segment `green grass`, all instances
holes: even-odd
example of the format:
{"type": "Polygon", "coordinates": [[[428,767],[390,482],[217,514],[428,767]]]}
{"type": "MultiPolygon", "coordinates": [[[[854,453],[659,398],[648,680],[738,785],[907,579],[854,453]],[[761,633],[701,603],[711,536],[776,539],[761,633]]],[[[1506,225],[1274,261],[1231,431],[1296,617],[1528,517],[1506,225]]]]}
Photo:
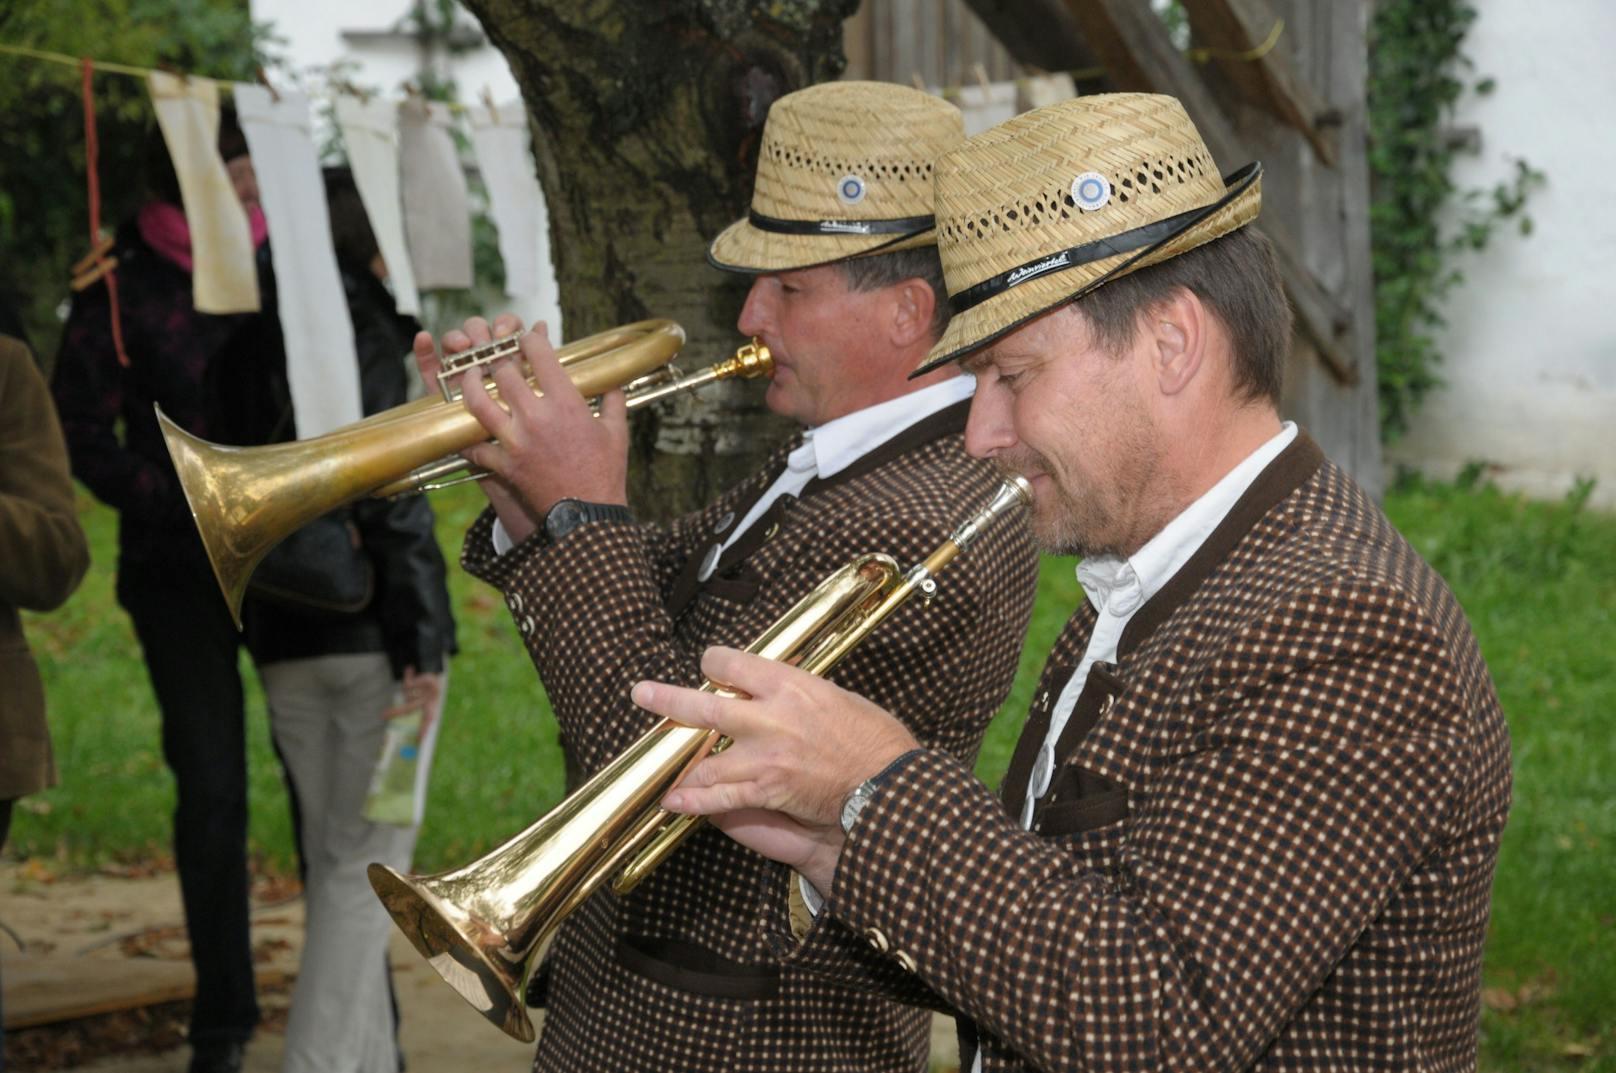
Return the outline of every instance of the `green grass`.
{"type": "MultiPolygon", "coordinates": [[[[1489,489],[1413,481],[1388,494],[1387,513],[1451,583],[1472,620],[1512,726],[1516,800],[1501,852],[1485,971],[1484,1069],[1616,1071],[1616,1020],[1610,1012],[1616,977],[1616,705],[1616,517],[1588,513],[1577,496],[1558,504],[1530,503],[1489,489]]],[[[128,621],[114,600],[115,520],[110,512],[81,494],[81,511],[96,559],[82,589],[56,614],[24,617],[46,681],[63,786],[20,802],[7,854],[37,857],[40,868],[67,871],[166,857],[172,788],[158,750],[158,718],[128,621]]],[[[455,661],[417,865],[424,872],[464,863],[530,822],[561,797],[562,773],[553,720],[501,600],[453,566],[449,575],[463,651],[455,661]]],[[[992,786],[1002,777],[1047,648],[1081,597],[1069,560],[1046,560],[1029,639],[1011,698],[989,732],[977,772],[992,786]]],[[[262,698],[244,659],[249,712],[253,852],[265,869],[288,869],[292,846],[284,793],[268,741],[262,698]]],[[[477,490],[462,487],[436,496],[440,540],[451,563],[482,498],[477,490]]]]}

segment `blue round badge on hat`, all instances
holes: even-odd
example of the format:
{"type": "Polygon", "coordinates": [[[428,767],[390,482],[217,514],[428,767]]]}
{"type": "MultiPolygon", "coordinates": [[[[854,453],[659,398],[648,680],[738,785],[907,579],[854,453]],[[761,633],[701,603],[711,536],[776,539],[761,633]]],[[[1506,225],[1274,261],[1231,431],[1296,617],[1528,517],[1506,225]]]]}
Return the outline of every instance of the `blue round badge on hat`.
{"type": "Polygon", "coordinates": [[[1097,210],[1108,203],[1111,193],[1111,185],[1106,177],[1097,172],[1089,171],[1076,176],[1071,185],[1071,196],[1078,207],[1087,211],[1097,210]]]}
{"type": "Polygon", "coordinates": [[[858,204],[865,198],[867,190],[864,180],[857,175],[847,174],[838,181],[837,192],[839,200],[845,205],[849,206],[858,204]]]}

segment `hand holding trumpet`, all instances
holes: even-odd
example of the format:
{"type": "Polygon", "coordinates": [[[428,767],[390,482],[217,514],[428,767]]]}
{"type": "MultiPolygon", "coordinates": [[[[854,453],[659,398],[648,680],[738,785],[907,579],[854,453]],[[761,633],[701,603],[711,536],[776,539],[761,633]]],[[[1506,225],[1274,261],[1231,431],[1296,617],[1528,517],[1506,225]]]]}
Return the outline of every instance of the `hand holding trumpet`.
{"type": "MultiPolygon", "coordinates": [[[[520,336],[520,352],[533,377],[531,387],[519,363],[508,359],[492,366],[491,378],[501,401],[491,398],[481,365],[462,375],[459,383],[465,407],[494,441],[472,445],[461,452],[468,461],[489,471],[493,478],[483,486],[508,537],[519,543],[538,529],[550,508],[563,497],[608,504],[626,504],[627,444],[627,409],[622,391],[610,390],[601,399],[598,418],[561,366],[541,323],[520,336]]],[[[521,320],[507,313],[490,324],[477,316],[442,335],[443,352],[452,355],[522,331],[521,320]]],[[[415,337],[414,353],[424,381],[434,382],[440,363],[433,337],[424,331],[415,337]]]]}

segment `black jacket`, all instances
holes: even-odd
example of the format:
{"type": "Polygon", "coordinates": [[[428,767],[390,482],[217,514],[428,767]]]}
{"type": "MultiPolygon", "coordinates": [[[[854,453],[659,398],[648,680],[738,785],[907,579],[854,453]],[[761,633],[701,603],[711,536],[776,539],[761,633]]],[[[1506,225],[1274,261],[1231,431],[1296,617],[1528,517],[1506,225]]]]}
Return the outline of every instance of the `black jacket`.
{"type": "Polygon", "coordinates": [[[258,270],[265,287],[262,313],[223,315],[198,314],[193,305],[191,274],[150,248],[131,221],[120,229],[115,248],[119,322],[129,365],[121,366],[116,355],[107,284],[103,281],[74,296],[53,372],[52,391],[69,451],[72,473],[99,499],[119,511],[119,572],[166,580],[176,573],[211,580],[211,571],[155,418],[154,403],[183,429],[209,440],[231,442],[204,400],[209,372],[217,366],[261,366],[271,364],[281,347],[266,244],[259,249],[258,270]]]}
{"type": "MultiPolygon", "coordinates": [[[[433,511],[423,495],[391,501],[364,499],[344,509],[375,569],[375,595],[363,612],[345,614],[299,609],[249,597],[242,612],[247,645],[257,664],[332,654],[386,651],[396,676],[407,666],[433,673],[444,670],[446,657],[457,649],[446,584],[445,560],[435,539],[433,511]]],[[[408,387],[405,365],[417,323],[396,313],[391,295],[366,268],[342,264],[342,275],[357,344],[363,412],[369,416],[406,402],[408,387]]],[[[230,374],[209,378],[209,406],[244,444],[272,443],[296,438],[282,347],[260,349],[252,366],[231,362],[230,374]]]]}

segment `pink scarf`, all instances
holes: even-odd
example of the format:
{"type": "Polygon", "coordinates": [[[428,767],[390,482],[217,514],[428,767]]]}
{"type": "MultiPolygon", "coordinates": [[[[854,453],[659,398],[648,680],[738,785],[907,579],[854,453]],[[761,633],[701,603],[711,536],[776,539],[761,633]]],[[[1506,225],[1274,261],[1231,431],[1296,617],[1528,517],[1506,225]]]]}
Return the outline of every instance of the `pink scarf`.
{"type": "MultiPolygon", "coordinates": [[[[187,272],[191,272],[193,267],[189,229],[183,209],[167,202],[153,201],[142,207],[137,218],[137,227],[143,239],[156,251],[187,272]]],[[[247,210],[252,240],[255,248],[261,245],[267,237],[267,223],[259,206],[253,205],[247,210]]]]}

